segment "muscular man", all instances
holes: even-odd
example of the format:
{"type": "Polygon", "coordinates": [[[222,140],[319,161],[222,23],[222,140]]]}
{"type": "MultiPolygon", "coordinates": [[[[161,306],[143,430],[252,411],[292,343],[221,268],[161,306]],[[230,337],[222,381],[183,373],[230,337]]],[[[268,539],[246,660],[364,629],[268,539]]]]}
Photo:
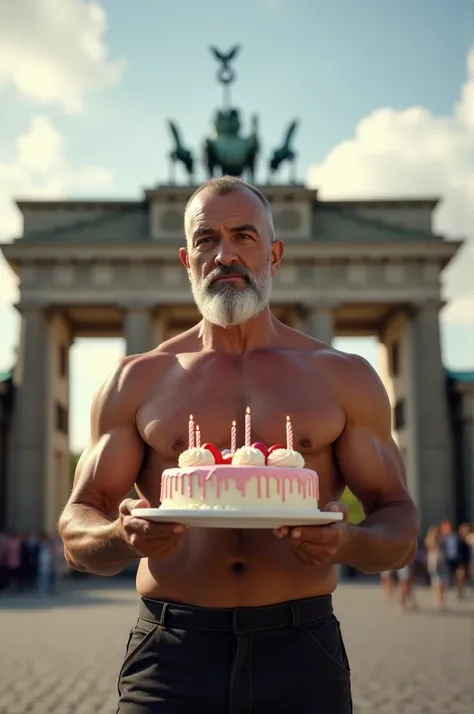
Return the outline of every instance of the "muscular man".
{"type": "Polygon", "coordinates": [[[115,575],[138,557],[137,590],[141,597],[139,615],[130,635],[119,679],[119,714],[250,714],[347,714],[352,711],[349,664],[330,597],[337,585],[337,564],[346,564],[370,574],[405,566],[414,558],[419,519],[407,490],[403,462],[391,435],[391,411],[385,390],[371,367],[361,357],[344,354],[279,322],[269,309],[270,288],[283,256],[283,242],[275,239],[270,206],[260,192],[237,178],[223,177],[204,183],[191,198],[184,215],[187,246],[179,251],[202,320],[193,328],[148,353],[123,358],[93,400],[90,443],[79,462],[70,499],[59,522],[69,565],[99,575],[115,575]],[[246,530],[187,529],[178,524],[157,524],[130,515],[133,507],[159,506],[161,471],[177,464],[178,456],[186,447],[188,414],[198,414],[202,433],[220,448],[228,448],[228,424],[250,405],[252,413],[252,441],[284,444],[285,416],[291,413],[296,447],[320,478],[320,502],[325,509],[345,510],[338,502],[346,484],[363,504],[366,518],[359,526],[344,523],[274,531],[246,530]],[[140,501],[126,498],[135,483],[140,501]]]}

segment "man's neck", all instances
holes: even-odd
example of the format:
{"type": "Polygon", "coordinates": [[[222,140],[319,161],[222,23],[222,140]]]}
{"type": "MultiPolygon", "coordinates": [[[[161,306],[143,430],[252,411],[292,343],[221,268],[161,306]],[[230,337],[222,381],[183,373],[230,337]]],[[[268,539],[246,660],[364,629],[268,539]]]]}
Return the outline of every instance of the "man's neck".
{"type": "Polygon", "coordinates": [[[199,337],[201,338],[204,350],[210,350],[223,351],[235,354],[241,354],[269,346],[276,331],[276,320],[268,307],[253,318],[237,326],[225,328],[214,325],[203,319],[199,325],[199,337]]]}

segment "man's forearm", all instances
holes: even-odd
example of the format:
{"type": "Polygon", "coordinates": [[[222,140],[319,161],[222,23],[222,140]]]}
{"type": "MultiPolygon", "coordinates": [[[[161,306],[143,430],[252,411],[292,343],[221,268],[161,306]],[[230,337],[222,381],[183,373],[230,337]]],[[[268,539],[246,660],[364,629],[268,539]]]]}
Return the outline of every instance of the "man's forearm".
{"type": "Polygon", "coordinates": [[[401,568],[409,564],[416,555],[417,547],[417,538],[419,530],[419,520],[417,510],[413,504],[407,503],[395,504],[391,503],[378,509],[358,525],[349,524],[347,528],[347,535],[342,544],[337,556],[337,563],[351,566],[363,572],[370,574],[377,574],[386,570],[393,570],[401,568]]]}
{"type": "Polygon", "coordinates": [[[71,567],[83,572],[88,572],[98,575],[116,575],[140,556],[118,535],[117,526],[117,521],[110,521],[102,514],[91,506],[72,504],[65,509],[59,523],[59,531],[64,544],[66,560],[71,567]]]}

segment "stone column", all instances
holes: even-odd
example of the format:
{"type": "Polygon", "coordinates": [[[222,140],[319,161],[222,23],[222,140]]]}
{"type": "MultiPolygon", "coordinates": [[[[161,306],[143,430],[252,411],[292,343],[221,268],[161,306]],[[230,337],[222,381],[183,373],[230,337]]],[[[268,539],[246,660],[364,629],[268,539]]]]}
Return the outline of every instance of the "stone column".
{"type": "Polygon", "coordinates": [[[453,519],[455,514],[454,492],[453,449],[448,408],[447,379],[442,359],[439,318],[439,304],[426,304],[416,308],[411,318],[413,347],[411,351],[411,368],[413,376],[413,385],[416,397],[416,418],[420,506],[424,528],[437,523],[444,519],[453,519]]]}
{"type": "Polygon", "coordinates": [[[330,345],[334,337],[334,324],[333,307],[328,305],[323,305],[319,306],[303,306],[302,327],[303,331],[310,336],[330,345]]]}
{"type": "Polygon", "coordinates": [[[154,342],[153,346],[158,346],[167,339],[168,317],[165,309],[161,309],[154,312],[153,321],[154,329],[153,334],[153,338],[154,342]]]}
{"type": "Polygon", "coordinates": [[[49,341],[48,318],[42,307],[26,306],[20,309],[22,313],[21,368],[14,397],[14,406],[10,447],[10,458],[7,470],[6,516],[7,526],[19,531],[23,531],[31,529],[40,530],[44,527],[44,519],[47,477],[49,412],[48,374],[49,341]]]}
{"type": "Polygon", "coordinates": [[[69,413],[69,386],[70,366],[69,355],[72,338],[71,329],[66,316],[57,312],[51,314],[49,321],[49,353],[47,369],[48,379],[49,424],[48,431],[48,440],[49,446],[46,458],[47,468],[47,497],[45,507],[45,525],[51,533],[56,530],[59,517],[69,497],[71,489],[71,484],[69,464],[69,426],[70,422],[69,413]]]}
{"type": "Polygon", "coordinates": [[[126,354],[129,355],[145,353],[155,347],[155,341],[154,341],[156,329],[151,308],[146,306],[127,306],[124,311],[124,319],[123,326],[124,336],[126,343],[126,354]]]}
{"type": "Polygon", "coordinates": [[[393,314],[384,327],[381,337],[384,347],[384,357],[385,367],[382,372],[393,410],[393,432],[406,466],[408,487],[420,511],[423,533],[432,524],[454,517],[454,491],[451,435],[448,412],[448,400],[446,375],[442,361],[439,324],[439,305],[427,305],[414,306],[409,310],[400,310],[393,314]]]}

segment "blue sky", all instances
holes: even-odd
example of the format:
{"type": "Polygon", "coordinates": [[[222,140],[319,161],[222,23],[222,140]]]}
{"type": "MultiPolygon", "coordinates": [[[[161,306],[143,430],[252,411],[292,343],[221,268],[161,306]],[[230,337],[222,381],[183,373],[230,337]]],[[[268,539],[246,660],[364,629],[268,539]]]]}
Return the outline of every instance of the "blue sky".
{"type": "MultiPolygon", "coordinates": [[[[221,102],[221,91],[215,79],[216,63],[208,49],[212,43],[224,51],[241,42],[232,101],[240,107],[245,130],[252,113],[258,113],[264,156],[280,142],[285,126],[294,116],[302,120],[296,138],[299,178],[332,196],[440,194],[444,199],[435,226],[451,237],[474,237],[472,206],[474,187],[468,184],[474,172],[474,66],[470,78],[467,63],[474,40],[474,3],[470,0],[242,0],[238,3],[218,1],[104,0],[92,7],[81,0],[21,0],[0,9],[0,39],[11,53],[0,59],[0,100],[3,112],[0,133],[0,204],[2,241],[21,231],[11,198],[28,195],[138,198],[147,187],[167,179],[167,153],[172,147],[165,120],[176,119],[187,144],[196,149],[209,129],[213,113],[221,102]],[[370,136],[378,136],[383,125],[383,139],[371,147],[370,136]]],[[[474,303],[469,303],[474,267],[474,241],[447,273],[445,291],[450,303],[443,314],[443,349],[448,367],[474,367],[474,303]]],[[[73,443],[81,445],[86,437],[89,401],[93,390],[122,348],[121,340],[104,343],[89,341],[73,347],[72,419],[73,443]],[[97,366],[97,353],[102,356],[100,370],[97,366]]],[[[9,366],[19,322],[11,305],[15,298],[13,283],[4,265],[0,270],[2,284],[0,369],[9,366]]],[[[362,353],[377,367],[377,349],[373,340],[338,344],[362,353]]]]}
{"type": "MultiPolygon", "coordinates": [[[[279,142],[286,122],[294,116],[302,118],[297,143],[301,179],[309,165],[322,160],[329,150],[351,135],[358,121],[382,105],[399,109],[421,104],[437,115],[449,113],[466,75],[466,57],[472,37],[472,2],[468,0],[333,0],[242,0],[238,3],[208,0],[198,3],[180,0],[171,3],[158,0],[107,0],[101,4],[107,13],[108,29],[105,40],[110,58],[127,62],[120,84],[89,96],[86,110],[80,117],[65,115],[60,107],[48,106],[48,115],[60,131],[67,133],[70,164],[79,166],[86,158],[106,167],[114,173],[115,181],[103,194],[130,196],[139,194],[143,186],[167,177],[166,151],[171,143],[165,123],[168,117],[178,120],[187,142],[196,146],[210,126],[213,110],[222,101],[220,88],[215,80],[216,64],[207,47],[212,43],[225,50],[238,42],[244,46],[236,63],[237,79],[233,92],[234,101],[242,108],[245,123],[253,112],[258,112],[265,147],[279,142]]],[[[21,127],[26,128],[35,103],[19,101],[13,88],[4,92],[2,134],[12,141],[21,127]]]]}

